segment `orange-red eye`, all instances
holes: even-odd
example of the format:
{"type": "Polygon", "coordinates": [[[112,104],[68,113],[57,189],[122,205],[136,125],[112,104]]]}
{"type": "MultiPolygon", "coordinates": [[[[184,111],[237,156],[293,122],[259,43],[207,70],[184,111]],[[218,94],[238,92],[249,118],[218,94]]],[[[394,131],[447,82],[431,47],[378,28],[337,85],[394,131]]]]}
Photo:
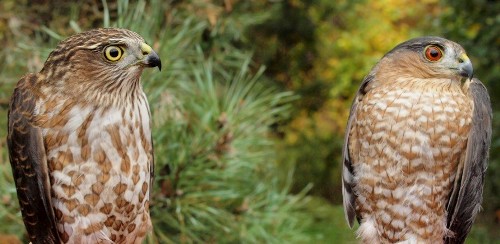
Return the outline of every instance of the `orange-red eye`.
{"type": "Polygon", "coordinates": [[[432,45],[430,45],[425,48],[425,55],[426,59],[432,62],[434,62],[438,61],[442,58],[443,54],[441,49],[439,47],[432,45]]]}

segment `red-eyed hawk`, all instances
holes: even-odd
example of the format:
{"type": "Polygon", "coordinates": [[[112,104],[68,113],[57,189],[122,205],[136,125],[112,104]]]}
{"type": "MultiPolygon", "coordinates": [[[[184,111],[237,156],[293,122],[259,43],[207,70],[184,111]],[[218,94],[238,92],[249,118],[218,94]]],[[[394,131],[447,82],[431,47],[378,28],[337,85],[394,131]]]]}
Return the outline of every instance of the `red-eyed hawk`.
{"type": "Polygon", "coordinates": [[[364,243],[463,243],[480,208],[484,180],[491,137],[491,124],[492,114],[489,97],[486,89],[478,79],[473,78],[473,67],[463,48],[454,42],[438,37],[421,37],[404,42],[385,55],[364,79],[353,102],[346,132],[343,153],[343,203],[347,221],[351,227],[355,216],[360,223],[357,234],[364,243]]]}
{"type": "Polygon", "coordinates": [[[23,218],[31,243],[140,243],[152,227],[149,212],[149,200],[153,174],[153,148],[151,135],[149,106],[140,81],[141,72],[147,67],[161,67],[160,58],[138,33],[123,29],[108,28],[92,30],[74,35],[63,41],[52,51],[40,72],[36,74],[27,74],[18,82],[11,100],[9,112],[8,137],[9,154],[23,218]]]}

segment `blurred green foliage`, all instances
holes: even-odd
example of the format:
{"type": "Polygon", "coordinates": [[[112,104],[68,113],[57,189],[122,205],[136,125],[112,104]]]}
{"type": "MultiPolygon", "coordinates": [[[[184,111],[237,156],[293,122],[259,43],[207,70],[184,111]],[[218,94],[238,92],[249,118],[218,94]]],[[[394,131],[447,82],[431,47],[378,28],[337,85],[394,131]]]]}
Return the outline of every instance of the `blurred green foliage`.
{"type": "MultiPolygon", "coordinates": [[[[0,116],[6,118],[7,103],[15,83],[25,72],[38,72],[49,52],[60,39],[78,31],[105,26],[117,26],[129,28],[143,35],[161,55],[165,68],[162,73],[146,72],[143,80],[153,112],[157,170],[152,211],[156,233],[147,241],[151,243],[206,242],[265,242],[278,243],[282,242],[349,243],[354,241],[354,231],[348,229],[340,206],[341,198],[340,161],[345,125],[353,96],[362,79],[383,54],[402,41],[421,35],[436,35],[446,37],[463,45],[472,59],[476,74],[489,88],[495,113],[493,145],[485,190],[484,209],[467,242],[474,243],[499,243],[500,199],[500,116],[499,110],[500,85],[494,82],[500,78],[499,54],[500,40],[500,6],[498,1],[391,0],[371,1],[290,0],[272,1],[261,0],[121,1],[81,1],[77,4],[60,0],[13,1],[5,0],[0,2],[0,62],[2,77],[0,85],[0,116]],[[166,164],[171,166],[169,175],[166,164]]],[[[0,232],[19,235],[22,224],[16,201],[4,140],[0,140],[0,208],[0,221],[11,224],[0,226],[0,232]]],[[[0,128],[0,136],[5,139],[6,131],[0,128]]],[[[6,119],[0,121],[1,128],[6,128],[6,119]]]]}
{"type": "MultiPolygon", "coordinates": [[[[42,26],[20,25],[16,27],[26,38],[16,43],[6,43],[27,53],[36,52],[36,60],[44,60],[51,46],[64,37],[81,29],[103,26],[123,27],[136,31],[146,38],[162,58],[164,69],[162,73],[146,71],[143,77],[143,83],[150,102],[154,120],[153,137],[155,144],[156,182],[151,201],[152,220],[155,227],[154,232],[148,239],[149,243],[223,242],[278,243],[282,241],[309,241],[308,237],[300,231],[313,221],[301,209],[305,202],[305,191],[301,194],[290,194],[290,169],[283,171],[277,169],[275,143],[270,133],[271,126],[288,117],[294,95],[287,91],[280,91],[262,76],[263,68],[253,63],[249,51],[237,47],[237,43],[247,26],[264,21],[266,15],[260,12],[252,12],[253,5],[238,5],[240,13],[249,15],[245,18],[240,15],[224,15],[226,10],[218,4],[203,1],[183,2],[167,2],[151,0],[132,3],[126,1],[108,2],[98,7],[101,23],[88,23],[89,16],[80,14],[74,4],[60,1],[62,9],[75,9],[72,21],[64,20],[60,23],[56,21],[59,11],[45,13],[54,16],[54,21],[49,17],[42,26]],[[30,36],[38,37],[31,41],[30,36]]],[[[2,193],[4,200],[0,206],[0,221],[9,224],[0,226],[1,233],[19,235],[22,239],[23,229],[8,160],[5,156],[0,163],[3,170],[0,180],[3,184],[2,193]]],[[[6,53],[5,59],[20,60],[19,65],[25,71],[38,71],[43,62],[36,62],[32,70],[26,70],[27,60],[22,60],[23,55],[6,53]]],[[[19,77],[12,73],[12,79],[6,77],[5,100],[19,77]]],[[[31,7],[26,2],[24,7],[17,6],[30,14],[31,7]]],[[[85,2],[89,7],[96,6],[93,2],[85,2]]]]}
{"type": "Polygon", "coordinates": [[[439,33],[427,31],[433,27],[433,19],[439,18],[440,6],[437,0],[425,2],[406,0],[358,1],[280,1],[273,11],[270,20],[253,28],[251,34],[257,37],[256,60],[268,66],[266,73],[287,90],[293,90],[302,97],[296,102],[294,118],[285,126],[282,160],[296,166],[295,177],[295,189],[300,190],[310,182],[314,183],[313,193],[324,197],[336,204],[341,203],[340,170],[341,150],[346,122],[353,97],[363,78],[380,58],[397,44],[412,37],[439,33]]]}

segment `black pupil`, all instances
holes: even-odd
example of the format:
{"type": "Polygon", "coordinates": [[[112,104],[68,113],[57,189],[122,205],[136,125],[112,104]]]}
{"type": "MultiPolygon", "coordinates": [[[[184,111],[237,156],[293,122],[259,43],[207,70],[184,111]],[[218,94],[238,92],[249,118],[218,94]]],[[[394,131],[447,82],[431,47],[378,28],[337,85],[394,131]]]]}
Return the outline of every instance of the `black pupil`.
{"type": "Polygon", "coordinates": [[[119,55],[119,50],[116,48],[111,48],[110,52],[109,50],[109,55],[114,58],[118,57],[119,55]]]}
{"type": "Polygon", "coordinates": [[[430,52],[431,57],[434,57],[435,58],[439,56],[439,51],[435,49],[431,49],[430,52]]]}

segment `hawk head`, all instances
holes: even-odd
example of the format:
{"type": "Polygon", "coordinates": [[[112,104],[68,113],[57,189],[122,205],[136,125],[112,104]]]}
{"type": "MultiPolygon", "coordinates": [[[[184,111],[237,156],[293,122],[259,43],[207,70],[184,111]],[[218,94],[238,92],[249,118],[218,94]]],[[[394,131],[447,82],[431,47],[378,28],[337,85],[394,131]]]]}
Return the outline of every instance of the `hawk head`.
{"type": "Polygon", "coordinates": [[[145,67],[158,67],[161,71],[161,60],[157,54],[144,40],[140,35],[129,30],[114,28],[102,28],[76,34],[59,43],[55,50],[51,52],[40,73],[48,85],[59,90],[64,90],[65,94],[72,93],[76,96],[86,97],[88,101],[109,96],[109,98],[133,94],[135,90],[142,91],[140,85],[140,75],[145,67]]]}
{"type": "Polygon", "coordinates": [[[374,71],[382,71],[384,78],[379,80],[396,80],[397,77],[408,77],[420,79],[425,79],[429,78],[438,79],[447,79],[460,81],[463,78],[472,78],[473,74],[473,69],[472,64],[465,51],[459,44],[443,38],[427,36],[425,37],[415,38],[402,43],[397,46],[382,58],[374,71]]]}

